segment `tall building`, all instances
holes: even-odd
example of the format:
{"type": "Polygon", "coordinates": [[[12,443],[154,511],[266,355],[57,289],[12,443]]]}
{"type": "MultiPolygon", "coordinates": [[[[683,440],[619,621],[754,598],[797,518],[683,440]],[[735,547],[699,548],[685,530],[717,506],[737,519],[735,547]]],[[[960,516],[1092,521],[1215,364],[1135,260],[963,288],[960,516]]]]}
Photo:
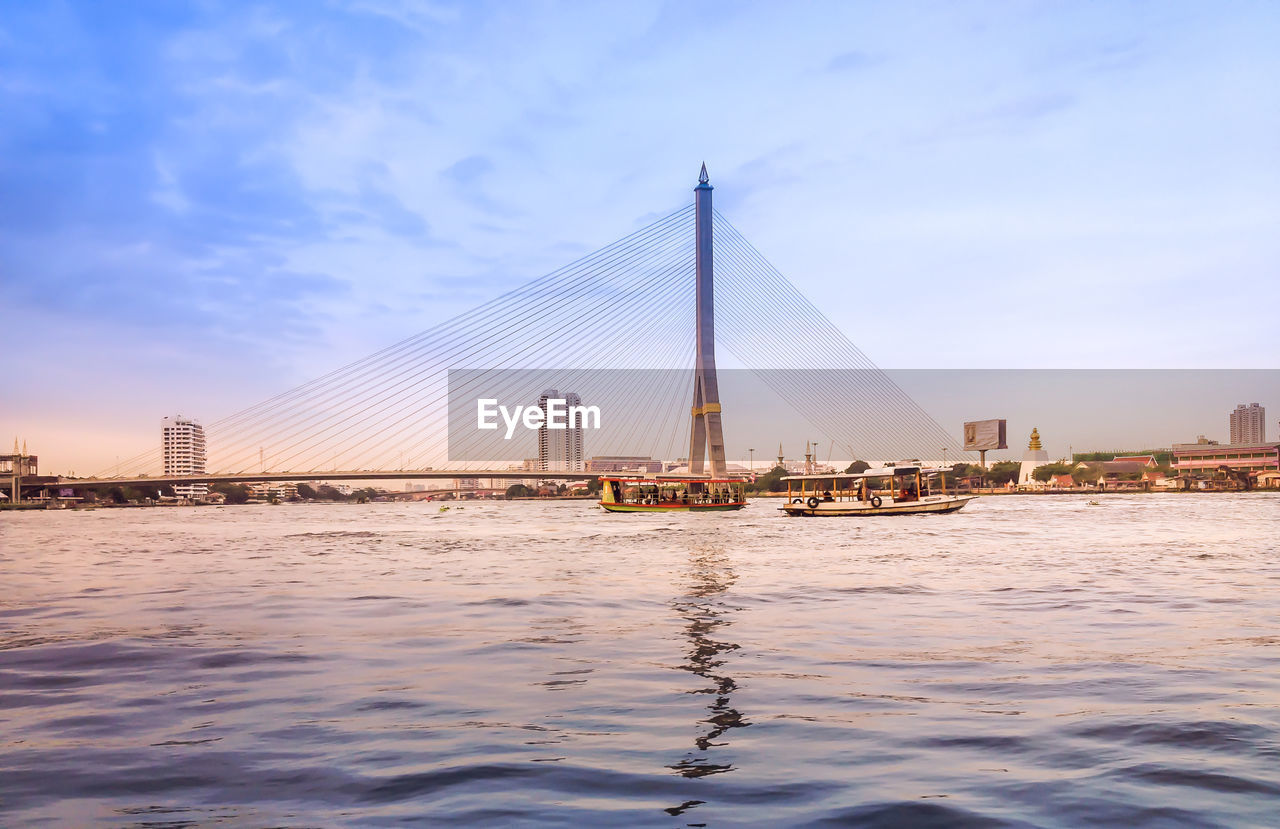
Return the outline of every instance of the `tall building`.
{"type": "MultiPolygon", "coordinates": [[[[206,472],[206,445],[203,426],[194,420],[178,416],[162,418],[162,447],[164,475],[202,474],[206,472]]],[[[176,495],[189,498],[204,498],[209,491],[206,483],[192,484],[176,484],[174,490],[176,495]]]]}
{"type": "Polygon", "coordinates": [[[1230,443],[1234,445],[1247,445],[1264,443],[1266,439],[1265,432],[1265,408],[1255,402],[1246,407],[1243,403],[1238,405],[1235,410],[1230,413],[1230,443]]]}
{"type": "Polygon", "coordinates": [[[581,399],[576,393],[568,392],[562,394],[556,389],[548,389],[539,396],[538,407],[543,411],[543,423],[538,432],[538,470],[543,471],[584,471],[583,444],[583,423],[579,420],[571,426],[568,421],[568,411],[581,405],[581,399]],[[548,401],[553,401],[564,401],[553,405],[548,401]]]}

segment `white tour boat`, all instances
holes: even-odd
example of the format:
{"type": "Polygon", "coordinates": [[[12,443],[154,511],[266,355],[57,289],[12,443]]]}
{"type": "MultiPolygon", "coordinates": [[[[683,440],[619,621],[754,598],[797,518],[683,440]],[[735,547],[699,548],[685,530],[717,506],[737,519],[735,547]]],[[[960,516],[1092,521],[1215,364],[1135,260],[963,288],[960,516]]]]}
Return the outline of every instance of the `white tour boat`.
{"type": "Polygon", "coordinates": [[[977,496],[946,492],[945,469],[925,468],[918,466],[897,466],[857,473],[835,473],[798,475],[783,477],[788,483],[787,503],[781,508],[788,516],[858,516],[948,513],[957,511],[977,496]]]}

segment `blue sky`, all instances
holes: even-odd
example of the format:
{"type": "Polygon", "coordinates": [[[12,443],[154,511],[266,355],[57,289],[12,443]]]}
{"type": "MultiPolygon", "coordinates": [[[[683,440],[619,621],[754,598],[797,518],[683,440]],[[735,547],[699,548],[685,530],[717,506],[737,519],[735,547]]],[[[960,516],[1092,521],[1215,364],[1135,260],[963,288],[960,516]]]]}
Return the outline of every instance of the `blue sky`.
{"type": "Polygon", "coordinates": [[[1280,365],[1275,323],[1280,242],[1280,11],[1274,3],[409,3],[358,0],[323,3],[6,3],[0,16],[0,268],[9,340],[0,361],[7,383],[0,435],[25,435],[54,468],[82,470],[155,439],[159,417],[178,411],[212,420],[438,322],[623,235],[690,201],[699,163],[708,161],[719,209],[876,361],[886,367],[968,368],[1029,367],[1272,368],[1280,365]],[[918,337],[893,339],[901,320],[922,322],[918,337]]]}

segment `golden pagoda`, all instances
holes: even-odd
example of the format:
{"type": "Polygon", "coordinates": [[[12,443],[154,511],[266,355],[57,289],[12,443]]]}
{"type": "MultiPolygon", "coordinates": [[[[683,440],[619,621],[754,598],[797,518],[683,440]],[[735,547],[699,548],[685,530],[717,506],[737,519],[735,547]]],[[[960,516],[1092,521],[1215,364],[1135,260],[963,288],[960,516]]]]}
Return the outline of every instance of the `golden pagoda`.
{"type": "Polygon", "coordinates": [[[1038,483],[1032,478],[1035,469],[1050,462],[1049,454],[1043,449],[1037,427],[1033,427],[1031,432],[1027,450],[1024,454],[1019,471],[1018,484],[1034,486],[1038,483]]]}

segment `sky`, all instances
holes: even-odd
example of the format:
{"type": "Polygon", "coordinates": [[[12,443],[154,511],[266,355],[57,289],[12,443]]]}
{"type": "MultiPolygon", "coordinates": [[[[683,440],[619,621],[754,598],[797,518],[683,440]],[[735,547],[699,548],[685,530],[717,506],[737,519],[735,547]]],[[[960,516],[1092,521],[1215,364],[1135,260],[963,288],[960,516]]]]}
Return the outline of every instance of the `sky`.
{"type": "Polygon", "coordinates": [[[424,3],[336,0],[325,3],[6,3],[0,11],[0,276],[7,343],[1,354],[0,438],[25,438],[45,471],[91,473],[157,442],[160,417],[178,412],[212,421],[443,321],[689,204],[700,163],[707,162],[719,210],[876,363],[889,369],[1278,368],[1276,328],[1280,254],[1280,8],[1273,3],[823,3],[424,3]]]}

